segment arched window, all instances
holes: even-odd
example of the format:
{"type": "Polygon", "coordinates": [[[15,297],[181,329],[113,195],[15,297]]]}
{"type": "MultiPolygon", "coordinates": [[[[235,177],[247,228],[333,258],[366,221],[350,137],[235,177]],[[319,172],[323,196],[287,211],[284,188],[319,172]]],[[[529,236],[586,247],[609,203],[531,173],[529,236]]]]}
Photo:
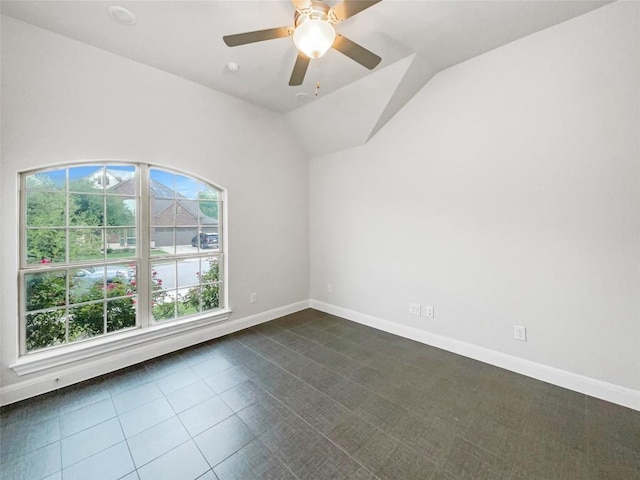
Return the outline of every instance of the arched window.
{"type": "Polygon", "coordinates": [[[135,329],[143,329],[178,321],[201,320],[224,308],[224,268],[222,207],[223,190],[203,181],[180,173],[143,164],[78,164],[77,165],[25,173],[21,175],[21,319],[21,355],[135,329]]]}

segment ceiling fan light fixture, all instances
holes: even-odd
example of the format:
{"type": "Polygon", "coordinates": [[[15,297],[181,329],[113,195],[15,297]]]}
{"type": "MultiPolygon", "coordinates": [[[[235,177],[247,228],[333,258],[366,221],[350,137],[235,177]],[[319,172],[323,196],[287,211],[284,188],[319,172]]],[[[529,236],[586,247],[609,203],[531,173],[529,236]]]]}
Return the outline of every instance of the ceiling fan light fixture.
{"type": "Polygon", "coordinates": [[[321,19],[308,18],[308,19],[300,23],[296,28],[293,35],[293,40],[295,45],[299,50],[310,58],[316,59],[321,57],[330,49],[334,42],[336,35],[335,29],[328,21],[321,19]]]}

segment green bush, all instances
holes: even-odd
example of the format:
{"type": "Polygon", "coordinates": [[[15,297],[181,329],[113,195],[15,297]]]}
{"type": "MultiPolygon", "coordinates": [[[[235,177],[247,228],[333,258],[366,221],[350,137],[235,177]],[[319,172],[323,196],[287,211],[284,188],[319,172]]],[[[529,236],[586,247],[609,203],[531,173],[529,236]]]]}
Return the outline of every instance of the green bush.
{"type": "Polygon", "coordinates": [[[185,304],[192,306],[198,311],[203,311],[220,308],[220,289],[218,283],[211,283],[219,281],[219,262],[217,258],[213,257],[208,259],[209,269],[206,273],[200,276],[200,282],[203,287],[194,287],[189,290],[185,296],[185,304]]]}
{"type": "Polygon", "coordinates": [[[27,314],[26,335],[27,350],[34,350],[66,343],[67,338],[71,342],[110,332],[136,326],[136,313],[134,285],[116,279],[105,286],[100,282],[72,282],[70,286],[74,304],[66,308],[66,278],[63,272],[56,272],[49,274],[39,274],[28,277],[27,286],[27,311],[43,309],[57,305],[63,308],[27,314]],[[106,299],[106,327],[105,324],[105,297],[106,299]],[[92,301],[83,305],[73,306],[92,301]]]}

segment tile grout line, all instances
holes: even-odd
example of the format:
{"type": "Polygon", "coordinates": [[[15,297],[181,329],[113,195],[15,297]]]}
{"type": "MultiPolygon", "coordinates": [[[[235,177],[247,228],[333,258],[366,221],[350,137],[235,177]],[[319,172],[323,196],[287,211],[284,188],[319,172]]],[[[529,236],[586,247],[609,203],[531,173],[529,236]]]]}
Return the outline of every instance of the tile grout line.
{"type": "MultiPolygon", "coordinates": [[[[324,438],[363,468],[368,472],[378,478],[375,474],[375,472],[371,472],[367,467],[337,444],[305,419],[299,415],[296,411],[287,406],[269,392],[265,390],[265,392],[290,410],[294,415],[318,433],[324,438]]],[[[332,400],[331,398],[324,393],[297,376],[271,361],[260,353],[245,345],[239,342],[245,347],[274,365],[311,388],[317,391],[321,395],[332,400]]],[[[391,435],[378,427],[377,425],[371,424],[373,427],[382,432],[391,435]]],[[[345,407],[351,413],[360,418],[358,414],[345,407]]],[[[258,385],[260,388],[265,389],[258,385]]]]}
{"type": "MultiPolygon", "coordinates": [[[[137,467],[134,460],[128,440],[124,431],[120,417],[116,409],[116,413],[122,434],[129,453],[130,458],[134,469],[133,471],[135,472],[139,480],[139,476],[137,472],[137,467]]],[[[123,475],[123,477],[130,474],[131,472],[126,473],[128,474],[123,475]]],[[[115,403],[114,405],[114,411],[115,409],[115,403]]],[[[112,401],[113,403],[113,398],[112,401]]]]}
{"type": "MultiPolygon", "coordinates": [[[[324,368],[328,369],[332,372],[344,377],[345,376],[337,372],[336,372],[329,367],[318,362],[303,354],[289,348],[288,346],[281,343],[267,335],[264,334],[257,329],[252,327],[253,332],[257,334],[293,352],[298,354],[324,368]]],[[[402,439],[398,437],[394,434],[390,432],[387,432],[376,425],[372,424],[366,420],[361,418],[362,417],[342,403],[341,405],[344,407],[359,418],[360,418],[368,423],[378,430],[391,436],[402,444],[412,448],[411,445],[409,445],[402,439]]],[[[239,339],[238,341],[244,345],[245,347],[250,349],[267,360],[283,370],[321,393],[331,399],[331,397],[328,397],[324,392],[317,390],[314,386],[309,384],[303,380],[298,378],[294,374],[290,372],[284,367],[274,363],[273,361],[268,358],[264,357],[261,353],[256,351],[248,345],[244,343],[239,339]]],[[[459,424],[457,425],[452,425],[455,429],[451,439],[449,441],[441,456],[444,459],[450,451],[451,448],[460,428],[459,424]]],[[[326,334],[333,336],[338,339],[345,341],[349,343],[354,343],[349,341],[335,335],[329,332],[326,332],[322,329],[314,327],[310,327],[314,329],[321,331],[326,334]]],[[[496,457],[506,461],[506,459],[502,458],[494,453],[473,443],[465,439],[467,441],[475,446],[496,457]]],[[[425,456],[439,468],[444,468],[444,464],[441,464],[441,462],[429,456],[425,456]]],[[[372,393],[377,394],[396,405],[395,401],[378,392],[372,391],[372,393]]],[[[294,331],[284,328],[282,329],[307,340],[314,341],[305,337],[301,336],[294,331]]],[[[414,414],[423,419],[428,420],[427,418],[417,413],[412,411],[407,412],[411,414],[414,414]]],[[[363,364],[358,360],[351,357],[346,357],[351,360],[359,363],[364,366],[368,365],[363,364]]],[[[331,348],[321,344],[318,345],[331,350],[336,351],[331,348]]],[[[308,424],[301,416],[300,418],[308,424]]],[[[343,355],[341,352],[337,352],[338,354],[343,355]]],[[[347,380],[352,380],[348,377],[346,377],[347,380]]],[[[352,458],[347,452],[344,452],[352,458]]],[[[364,385],[368,390],[371,390],[364,385]]],[[[404,409],[405,408],[399,405],[399,406],[404,409]]],[[[327,438],[330,442],[332,440],[327,438]]],[[[311,427],[316,428],[314,427],[309,424],[311,427]]],[[[421,454],[418,452],[419,455],[423,455],[421,454]]],[[[337,444],[338,448],[340,448],[337,444]]]]}
{"type": "MultiPolygon", "coordinates": [[[[244,346],[264,358],[271,363],[277,367],[280,368],[290,375],[304,383],[317,391],[322,395],[330,399],[331,400],[335,401],[325,393],[319,390],[314,386],[309,384],[304,380],[298,377],[294,374],[286,369],[286,368],[275,363],[271,360],[255,350],[249,346],[241,342],[241,340],[235,340],[240,342],[244,346]]],[[[341,405],[354,415],[373,426],[378,430],[391,436],[403,444],[415,451],[413,447],[393,433],[386,431],[374,424],[363,418],[356,412],[351,409],[338,401],[336,402],[341,405]]],[[[380,395],[383,398],[406,411],[410,414],[414,414],[423,419],[428,420],[423,416],[412,411],[410,411],[399,405],[394,401],[379,393],[374,391],[370,391],[374,394],[380,395]]],[[[335,373],[343,378],[343,379],[348,381],[352,379],[330,369],[326,366],[314,360],[309,358],[302,354],[298,354],[305,358],[326,369],[328,369],[333,373],[335,373]]],[[[276,341],[271,339],[267,336],[262,334],[259,332],[254,332],[259,334],[265,338],[272,341],[285,348],[289,348],[286,346],[281,344],[276,341]]],[[[440,466],[437,460],[429,456],[427,456],[428,459],[438,466],[440,466]]],[[[453,438],[450,442],[449,447],[450,448],[453,438]]],[[[365,386],[366,390],[370,390],[369,388],[365,386]]],[[[359,384],[363,386],[365,385],[359,384]]],[[[447,452],[449,451],[447,448],[447,452]]]]}

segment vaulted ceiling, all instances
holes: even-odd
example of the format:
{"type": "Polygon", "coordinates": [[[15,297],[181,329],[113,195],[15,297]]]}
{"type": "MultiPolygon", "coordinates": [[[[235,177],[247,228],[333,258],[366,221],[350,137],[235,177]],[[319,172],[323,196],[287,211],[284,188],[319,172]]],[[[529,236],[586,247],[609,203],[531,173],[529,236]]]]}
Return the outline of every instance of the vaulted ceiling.
{"type": "Polygon", "coordinates": [[[382,57],[381,65],[370,71],[337,51],[331,50],[319,60],[312,60],[303,84],[298,87],[287,86],[296,57],[296,50],[290,37],[230,48],[222,40],[222,35],[293,25],[294,8],[289,0],[121,1],[60,1],[2,0],[0,9],[4,14],[165,71],[285,115],[311,155],[317,155],[365,143],[421,88],[439,71],[520,38],[605,5],[610,1],[527,0],[477,1],[451,0],[384,0],[337,25],[337,31],[382,57]],[[109,6],[123,6],[136,16],[134,25],[120,24],[109,15],[109,6]],[[228,62],[235,62],[239,68],[234,72],[227,68],[228,62]]]}

